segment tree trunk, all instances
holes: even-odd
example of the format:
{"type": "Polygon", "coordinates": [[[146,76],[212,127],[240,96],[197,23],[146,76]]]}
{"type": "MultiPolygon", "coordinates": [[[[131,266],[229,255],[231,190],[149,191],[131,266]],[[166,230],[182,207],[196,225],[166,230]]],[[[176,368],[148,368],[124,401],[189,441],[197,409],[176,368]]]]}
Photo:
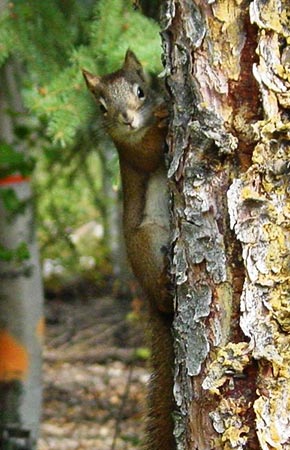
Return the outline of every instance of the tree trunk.
{"type": "Polygon", "coordinates": [[[114,188],[112,184],[112,176],[109,169],[112,158],[116,155],[116,150],[111,142],[107,142],[103,150],[99,149],[102,165],[102,173],[103,195],[106,200],[105,203],[105,219],[104,223],[105,233],[105,241],[109,248],[109,255],[112,262],[113,272],[114,277],[125,281],[126,277],[126,269],[127,265],[126,258],[126,253],[121,222],[121,200],[119,191],[114,188]]]}
{"type": "Polygon", "coordinates": [[[173,202],[173,259],[172,270],[176,282],[174,335],[176,356],[174,393],[177,406],[175,432],[178,449],[203,450],[216,449],[290,449],[289,288],[289,180],[290,127],[289,122],[290,88],[290,25],[288,0],[257,0],[251,1],[219,0],[208,2],[201,0],[168,0],[163,7],[163,39],[168,87],[173,103],[173,115],[168,141],[172,159],[169,170],[173,202]]]}
{"type": "MultiPolygon", "coordinates": [[[[43,322],[42,309],[43,297],[38,253],[35,239],[34,222],[32,203],[32,194],[29,179],[17,174],[12,175],[0,180],[0,242],[1,250],[11,255],[6,260],[0,259],[0,418],[0,448],[7,449],[25,448],[29,450],[36,448],[36,442],[40,419],[41,397],[41,345],[43,333],[43,322]],[[5,193],[13,193],[25,207],[22,212],[12,217],[4,204],[5,193]]],[[[14,128],[17,120],[24,112],[22,106],[15,75],[15,65],[10,62],[1,69],[0,78],[1,87],[0,100],[0,131],[2,143],[10,144],[15,148],[14,128]]],[[[24,147],[18,150],[25,151],[24,147]]]]}

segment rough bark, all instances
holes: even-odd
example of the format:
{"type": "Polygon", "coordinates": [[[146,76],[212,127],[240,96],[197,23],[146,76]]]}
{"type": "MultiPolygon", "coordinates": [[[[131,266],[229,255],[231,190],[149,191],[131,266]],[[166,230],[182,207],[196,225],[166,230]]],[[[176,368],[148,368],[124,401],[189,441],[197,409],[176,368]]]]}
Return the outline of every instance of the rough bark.
{"type": "MultiPolygon", "coordinates": [[[[15,193],[19,201],[27,205],[21,214],[11,217],[0,197],[0,245],[7,250],[14,250],[20,245],[24,244],[28,248],[29,258],[22,261],[13,260],[9,261],[0,260],[0,438],[0,447],[4,449],[12,448],[26,448],[30,450],[36,448],[36,443],[41,412],[41,348],[44,324],[42,313],[43,298],[40,268],[34,228],[34,216],[32,204],[32,194],[29,180],[15,174],[16,176],[0,180],[1,195],[5,189],[10,189],[15,193]]],[[[23,113],[21,99],[15,77],[15,64],[8,63],[1,69],[0,78],[1,82],[0,105],[0,126],[1,140],[14,146],[14,127],[18,119],[23,113]]],[[[17,150],[25,151],[24,147],[17,150]]]]}
{"type": "Polygon", "coordinates": [[[177,405],[175,431],[178,449],[290,449],[289,316],[289,173],[290,128],[289,124],[290,88],[290,36],[289,3],[285,0],[248,1],[220,0],[209,2],[202,0],[168,0],[163,7],[163,40],[168,88],[173,102],[173,116],[168,140],[171,158],[169,171],[173,210],[173,259],[172,270],[176,283],[176,316],[174,325],[176,358],[174,395],[177,405]]]}

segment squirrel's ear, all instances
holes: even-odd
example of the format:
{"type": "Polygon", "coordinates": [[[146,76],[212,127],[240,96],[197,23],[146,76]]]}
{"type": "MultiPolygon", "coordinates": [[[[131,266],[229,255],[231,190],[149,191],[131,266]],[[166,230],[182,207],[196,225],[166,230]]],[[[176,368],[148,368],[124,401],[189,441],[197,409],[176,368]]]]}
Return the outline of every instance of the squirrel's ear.
{"type": "Polygon", "coordinates": [[[133,70],[137,71],[140,75],[143,74],[143,69],[142,65],[136,56],[134,52],[129,49],[128,49],[126,53],[124,62],[123,67],[123,69],[132,71],[133,70]]]}
{"type": "Polygon", "coordinates": [[[100,90],[101,84],[101,77],[100,77],[93,75],[89,72],[84,69],[82,69],[82,72],[88,88],[92,93],[96,93],[100,90]]]}

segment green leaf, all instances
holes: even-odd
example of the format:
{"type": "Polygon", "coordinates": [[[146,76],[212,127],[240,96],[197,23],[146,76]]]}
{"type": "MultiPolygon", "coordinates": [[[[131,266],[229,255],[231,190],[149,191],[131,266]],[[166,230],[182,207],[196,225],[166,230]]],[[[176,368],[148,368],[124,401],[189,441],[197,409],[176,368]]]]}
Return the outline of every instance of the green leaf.
{"type": "Polygon", "coordinates": [[[13,250],[9,249],[5,247],[0,244],[0,260],[3,261],[10,262],[13,258],[14,253],[13,250]]]}
{"type": "Polygon", "coordinates": [[[11,165],[18,166],[24,163],[24,157],[22,153],[18,152],[16,152],[12,146],[6,143],[0,143],[0,166],[7,166],[11,165]]]}
{"type": "Polygon", "coordinates": [[[21,202],[19,200],[15,192],[12,188],[9,188],[5,189],[1,189],[0,194],[1,200],[2,198],[3,204],[5,209],[10,212],[14,212],[18,210],[21,202]]]}
{"type": "Polygon", "coordinates": [[[0,244],[0,260],[2,261],[11,262],[13,261],[19,264],[29,259],[30,258],[30,254],[27,243],[23,241],[18,244],[18,246],[14,249],[10,249],[0,244]]]}
{"type": "Polygon", "coordinates": [[[8,8],[1,13],[0,18],[0,66],[3,64],[9,55],[15,48],[15,36],[11,27],[11,15],[8,8]]]}
{"type": "Polygon", "coordinates": [[[0,142],[0,177],[3,178],[8,175],[13,173],[18,172],[23,175],[29,175],[33,169],[34,165],[34,160],[31,158],[29,158],[23,153],[16,151],[12,145],[2,142],[0,142]]]}
{"type": "Polygon", "coordinates": [[[24,212],[28,202],[19,200],[15,191],[11,188],[7,188],[5,189],[1,189],[0,192],[0,197],[3,203],[5,209],[11,216],[12,217],[16,214],[21,214],[24,212]]]}
{"type": "Polygon", "coordinates": [[[17,261],[18,262],[22,262],[29,259],[30,258],[30,254],[27,243],[23,241],[24,242],[21,242],[15,250],[15,257],[17,261]]]}
{"type": "Polygon", "coordinates": [[[146,360],[150,358],[150,350],[148,348],[142,347],[140,347],[136,349],[136,357],[137,357],[141,359],[146,360]]]}

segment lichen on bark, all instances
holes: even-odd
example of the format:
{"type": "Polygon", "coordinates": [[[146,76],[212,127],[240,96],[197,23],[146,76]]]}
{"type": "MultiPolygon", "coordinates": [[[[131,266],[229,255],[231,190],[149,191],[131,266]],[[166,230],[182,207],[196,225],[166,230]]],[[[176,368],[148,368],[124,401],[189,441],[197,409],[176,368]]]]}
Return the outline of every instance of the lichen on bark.
{"type": "Polygon", "coordinates": [[[262,98],[263,118],[254,124],[256,143],[253,154],[252,167],[235,181],[228,193],[232,227],[242,244],[243,258],[247,273],[241,300],[241,326],[245,334],[249,338],[252,357],[259,362],[257,377],[257,398],[253,405],[259,444],[263,450],[290,448],[290,425],[289,412],[290,394],[289,309],[290,279],[289,260],[290,224],[288,163],[290,155],[290,127],[289,118],[290,98],[290,64],[288,60],[290,37],[289,4],[285,1],[273,0],[266,2],[255,0],[250,4],[250,18],[259,28],[257,46],[258,62],[252,67],[262,98]]]}
{"type": "Polygon", "coordinates": [[[287,0],[218,0],[210,2],[203,0],[168,0],[165,5],[163,38],[168,87],[173,103],[173,115],[168,141],[172,158],[169,173],[173,202],[173,259],[172,272],[176,282],[176,316],[174,328],[176,346],[175,393],[177,404],[176,436],[178,449],[286,449],[290,448],[289,373],[290,362],[289,263],[289,220],[290,80],[290,6],[287,0]]]}

